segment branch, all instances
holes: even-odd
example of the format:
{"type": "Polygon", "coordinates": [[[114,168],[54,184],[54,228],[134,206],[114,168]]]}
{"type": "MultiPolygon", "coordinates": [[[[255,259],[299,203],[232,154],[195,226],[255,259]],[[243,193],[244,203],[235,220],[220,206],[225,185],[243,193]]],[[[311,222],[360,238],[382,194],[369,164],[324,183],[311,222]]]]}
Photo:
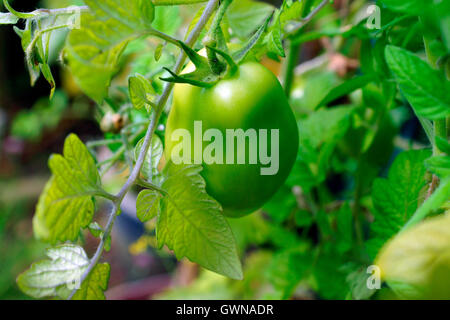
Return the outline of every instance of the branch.
{"type": "Polygon", "coordinates": [[[164,40],[169,43],[173,44],[180,48],[181,48],[181,46],[178,40],[174,38],[169,35],[159,31],[155,29],[151,29],[153,30],[149,31],[149,34],[157,37],[164,40]]]}
{"type": "Polygon", "coordinates": [[[299,22],[289,25],[288,36],[292,36],[293,35],[302,28],[314,18],[320,11],[323,7],[329,3],[329,0],[324,0],[315,8],[304,18],[299,21],[299,22]]]}
{"type": "MultiPolygon", "coordinates": [[[[163,111],[174,85],[173,83],[167,83],[162,94],[159,98],[155,109],[152,115],[151,121],[146,133],[140,154],[132,171],[129,177],[124,185],[116,196],[116,199],[113,203],[113,207],[110,213],[105,230],[95,253],[91,260],[89,266],[83,274],[80,280],[80,286],[90,274],[98,262],[103,252],[106,241],[112,230],[116,218],[120,211],[120,206],[125,196],[136,182],[138,178],[155,131],[163,111]]],[[[200,19],[186,40],[186,44],[191,47],[195,44],[201,32],[212,15],[220,0],[209,0],[207,5],[200,19]]],[[[182,50],[175,65],[173,73],[180,73],[186,59],[186,54],[182,50]]],[[[72,299],[78,289],[74,289],[68,299],[72,299]]]]}

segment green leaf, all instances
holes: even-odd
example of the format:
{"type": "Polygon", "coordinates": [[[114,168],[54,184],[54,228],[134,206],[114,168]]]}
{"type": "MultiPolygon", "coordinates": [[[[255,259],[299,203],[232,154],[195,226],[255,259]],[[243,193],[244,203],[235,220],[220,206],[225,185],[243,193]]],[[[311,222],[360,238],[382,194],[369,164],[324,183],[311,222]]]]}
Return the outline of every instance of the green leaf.
{"type": "MultiPolygon", "coordinates": [[[[105,233],[103,229],[97,222],[94,222],[89,224],[88,228],[91,234],[95,237],[99,238],[103,238],[103,237],[105,233]]],[[[104,245],[105,251],[109,251],[111,246],[111,235],[108,235],[106,238],[105,243],[105,247],[104,245]]]]}
{"type": "Polygon", "coordinates": [[[50,85],[50,99],[53,97],[55,90],[56,85],[50,67],[47,63],[45,63],[40,65],[41,69],[41,71],[44,77],[50,85]]]}
{"type": "Polygon", "coordinates": [[[45,97],[40,98],[33,104],[32,108],[25,109],[16,114],[11,125],[11,134],[16,137],[26,140],[29,140],[37,142],[41,137],[45,130],[52,130],[58,125],[68,106],[68,98],[63,91],[58,90],[52,99],[45,97]]]}
{"type": "Polygon", "coordinates": [[[425,165],[429,171],[435,174],[441,178],[442,179],[446,178],[446,177],[450,176],[450,156],[435,156],[430,158],[425,161],[425,165]]]}
{"type": "Polygon", "coordinates": [[[336,213],[337,235],[338,236],[337,241],[337,251],[343,253],[347,252],[352,249],[353,245],[353,217],[351,209],[348,203],[345,203],[336,213]]]}
{"type": "Polygon", "coordinates": [[[140,74],[136,74],[136,75],[129,78],[129,92],[130,98],[132,103],[135,108],[140,109],[146,107],[148,111],[150,106],[154,106],[154,101],[156,93],[150,81],[140,74]]]}
{"type": "MultiPolygon", "coordinates": [[[[30,54],[26,55],[26,63],[28,71],[30,75],[30,82],[33,87],[40,75],[39,62],[35,60],[35,55],[30,54]]],[[[16,32],[21,38],[21,42],[24,52],[27,52],[27,50],[32,41],[32,33],[31,26],[32,20],[27,20],[26,24],[25,29],[22,30],[14,26],[16,32]]],[[[34,52],[34,50],[28,50],[29,53],[34,52]]]]}
{"type": "Polygon", "coordinates": [[[282,293],[282,298],[285,299],[289,298],[301,280],[305,278],[310,270],[313,263],[313,257],[310,252],[297,248],[290,248],[276,253],[266,271],[267,276],[274,287],[282,293]]]}
{"type": "Polygon", "coordinates": [[[327,212],[323,210],[319,210],[317,213],[315,218],[317,226],[319,230],[321,235],[325,238],[331,238],[333,234],[333,230],[331,226],[331,220],[330,216],[327,212]]]}
{"type": "Polygon", "coordinates": [[[354,111],[354,107],[337,107],[330,109],[323,109],[313,113],[307,118],[299,121],[300,141],[300,151],[296,162],[286,183],[291,186],[300,185],[307,193],[313,186],[317,185],[325,180],[327,171],[330,165],[330,158],[337,143],[345,134],[350,126],[350,116],[354,111]]]}
{"type": "Polygon", "coordinates": [[[321,146],[322,144],[336,141],[343,137],[350,124],[350,116],[354,111],[354,107],[335,107],[333,108],[320,110],[310,115],[307,119],[300,121],[299,126],[301,139],[301,143],[308,144],[316,148],[321,146]]]}
{"type": "Polygon", "coordinates": [[[163,7],[159,6],[155,8],[155,18],[153,22],[153,27],[157,30],[166,34],[170,35],[175,36],[178,29],[183,21],[182,16],[180,13],[180,7],[176,6],[165,6],[163,7]]]}
{"type": "Polygon", "coordinates": [[[236,240],[237,246],[240,254],[244,252],[248,246],[261,245],[265,243],[270,240],[273,235],[271,232],[270,223],[267,219],[264,218],[262,214],[255,213],[238,219],[231,218],[227,219],[228,223],[229,223],[236,240]],[[254,232],[256,228],[259,232],[254,232]]]}
{"type": "Polygon", "coordinates": [[[294,88],[292,95],[292,104],[295,109],[307,114],[313,113],[314,109],[326,96],[330,90],[340,84],[341,80],[337,76],[335,72],[327,71],[314,73],[307,76],[307,81],[302,81],[302,78],[298,79],[299,85],[294,88]]]}
{"type": "Polygon", "coordinates": [[[94,223],[90,223],[88,227],[89,230],[94,237],[100,237],[104,232],[103,228],[96,222],[92,222],[94,223]]]}
{"type": "Polygon", "coordinates": [[[317,285],[317,290],[319,297],[323,299],[340,300],[345,299],[350,290],[350,288],[346,280],[348,274],[343,270],[342,266],[346,261],[343,260],[343,256],[333,251],[323,252],[317,259],[314,269],[313,274],[315,282],[317,285]]]}
{"type": "MultiPolygon", "coordinates": [[[[184,40],[186,41],[189,34],[190,34],[197,24],[202,16],[204,11],[206,7],[206,5],[205,5],[201,7],[200,7],[192,19],[188,27],[184,40]]],[[[198,41],[201,41],[206,34],[206,31],[207,29],[208,31],[209,30],[212,23],[212,19],[209,19],[209,20],[205,26],[205,27],[206,30],[204,30],[203,29],[199,37],[198,41]]]]}
{"type": "Polygon", "coordinates": [[[325,106],[331,102],[356,90],[362,88],[375,79],[372,75],[364,75],[362,76],[357,76],[339,85],[334,88],[332,88],[322,101],[317,105],[315,109],[322,106],[325,106]]]}
{"type": "Polygon", "coordinates": [[[294,20],[298,20],[302,17],[301,16],[303,10],[304,2],[298,1],[288,1],[284,0],[283,3],[281,12],[280,17],[280,22],[282,23],[282,27],[284,26],[286,22],[294,20]]]}
{"type": "Polygon", "coordinates": [[[265,43],[267,43],[269,51],[274,53],[279,56],[284,58],[286,56],[285,53],[282,41],[281,25],[278,21],[278,24],[274,26],[270,32],[266,35],[265,39],[265,43]]]}
{"type": "Polygon", "coordinates": [[[370,255],[374,257],[385,242],[399,231],[414,213],[418,207],[419,201],[419,193],[426,183],[425,178],[426,169],[423,163],[430,155],[429,150],[414,150],[401,153],[397,157],[389,171],[388,179],[380,178],[374,181],[372,193],[372,199],[374,206],[374,221],[371,227],[372,238],[368,241],[367,246],[370,255]]]}
{"type": "Polygon", "coordinates": [[[164,171],[166,178],[161,187],[169,194],[161,202],[161,212],[158,217],[157,224],[157,239],[159,247],[165,245],[174,252],[178,259],[185,257],[207,269],[234,279],[243,279],[242,269],[237,252],[236,244],[231,229],[222,213],[220,205],[205,192],[206,183],[200,174],[202,167],[194,165],[186,166],[182,165],[178,166],[169,161],[164,171]]]}
{"type": "Polygon", "coordinates": [[[159,44],[156,49],[155,52],[154,57],[155,61],[159,61],[163,52],[164,46],[163,44],[159,44]]]}
{"type": "Polygon", "coordinates": [[[439,136],[436,136],[435,138],[435,142],[439,150],[447,154],[448,155],[450,155],[450,142],[446,139],[439,136]]]}
{"type": "Polygon", "coordinates": [[[450,178],[448,177],[439,181],[439,185],[430,196],[428,196],[424,202],[420,206],[409,220],[402,230],[404,231],[425,219],[428,216],[436,210],[443,209],[448,209],[449,205],[449,199],[448,195],[450,194],[450,178]]]}
{"type": "Polygon", "coordinates": [[[370,275],[367,271],[367,267],[363,266],[349,273],[346,279],[347,282],[350,287],[352,298],[356,300],[366,300],[376,293],[377,289],[369,289],[367,285],[367,281],[370,275]]]}
{"type": "Polygon", "coordinates": [[[227,300],[232,299],[235,292],[234,288],[231,288],[229,284],[229,280],[225,277],[207,270],[201,270],[198,276],[191,282],[185,286],[172,286],[166,289],[157,295],[157,300],[227,300]]]}
{"type": "Polygon", "coordinates": [[[295,197],[292,192],[290,188],[286,186],[282,186],[277,192],[263,207],[264,211],[268,213],[272,219],[274,223],[279,224],[283,223],[289,216],[293,211],[297,204],[295,197]]]}
{"type": "Polygon", "coordinates": [[[397,82],[400,88],[408,101],[412,106],[417,114],[426,118],[435,120],[444,118],[450,114],[450,97],[447,92],[450,92],[450,82],[446,80],[443,74],[431,68],[428,64],[412,53],[404,49],[393,46],[387,46],[385,51],[386,59],[391,70],[394,74],[397,82]]]}
{"type": "Polygon", "coordinates": [[[139,193],[136,202],[136,210],[138,219],[143,222],[146,222],[158,216],[161,208],[160,201],[162,197],[160,193],[156,191],[152,190],[144,190],[139,193]]]}
{"type": "Polygon", "coordinates": [[[96,195],[104,195],[104,191],[100,188],[100,178],[94,161],[88,150],[75,134],[70,134],[66,140],[64,146],[64,156],[58,155],[53,155],[49,161],[49,165],[53,175],[47,184],[40,198],[36,208],[36,213],[33,219],[33,223],[35,235],[42,240],[54,243],[58,241],[75,240],[78,236],[81,228],[87,227],[90,223],[92,219],[94,211],[94,205],[92,197],[96,195]]]}
{"type": "Polygon", "coordinates": [[[388,8],[393,10],[394,11],[406,13],[411,14],[421,14],[428,5],[430,2],[430,0],[381,0],[381,2],[385,4],[388,8]]]}
{"type": "Polygon", "coordinates": [[[97,264],[88,276],[84,281],[79,290],[75,294],[72,298],[72,300],[105,300],[104,292],[107,289],[110,275],[110,265],[107,263],[100,263],[102,264],[97,264]]]}
{"type": "Polygon", "coordinates": [[[84,144],[75,134],[70,134],[66,139],[64,144],[63,155],[52,155],[49,161],[49,165],[55,179],[58,183],[66,188],[68,192],[75,193],[94,193],[101,190],[100,185],[101,181],[93,158],[84,144]]]}
{"type": "MultiPolygon", "coordinates": [[[[158,171],[157,167],[162,157],[164,151],[162,142],[158,135],[154,135],[152,139],[152,145],[149,149],[146,155],[143,165],[141,169],[141,173],[145,180],[151,181],[153,177],[157,175],[158,171]]],[[[141,151],[144,142],[144,138],[137,143],[135,150],[135,159],[137,159],[141,151]]]]}
{"type": "Polygon", "coordinates": [[[92,11],[88,13],[83,13],[81,17],[81,28],[72,30],[68,37],[65,51],[69,66],[77,82],[86,94],[100,104],[107,95],[111,79],[118,70],[119,59],[128,43],[151,29],[151,24],[154,17],[154,8],[151,1],[143,0],[106,0],[102,1],[87,0],[85,1],[92,11]]]}
{"type": "Polygon", "coordinates": [[[18,276],[17,283],[20,289],[25,293],[35,298],[53,297],[57,296],[61,298],[66,298],[71,289],[75,288],[83,273],[86,269],[89,263],[89,259],[83,249],[78,246],[70,244],[65,244],[47,250],[47,256],[52,260],[45,260],[35,263],[26,271],[18,276]]]}
{"type": "Polygon", "coordinates": [[[274,8],[270,5],[262,2],[250,0],[239,0],[237,1],[233,1],[229,7],[226,14],[227,20],[233,32],[237,36],[241,38],[245,38],[247,37],[261,25],[274,8]]]}
{"type": "Polygon", "coordinates": [[[54,52],[50,52],[50,39],[55,31],[64,29],[73,28],[74,21],[78,12],[75,9],[72,13],[58,14],[38,15],[34,18],[28,18],[25,25],[25,28],[22,30],[14,26],[16,32],[22,40],[22,47],[25,53],[27,65],[30,75],[31,81],[31,85],[34,85],[41,72],[50,85],[51,87],[50,98],[52,97],[55,89],[55,82],[49,64],[50,57],[54,52]]]}
{"type": "Polygon", "coordinates": [[[19,18],[16,16],[10,13],[4,13],[0,12],[0,24],[15,24],[18,22],[19,18]]]}
{"type": "Polygon", "coordinates": [[[271,18],[271,14],[265,21],[258,29],[247,41],[244,46],[235,52],[234,51],[232,56],[236,63],[240,63],[246,59],[253,59],[257,57],[261,56],[262,52],[267,52],[265,47],[262,51],[260,47],[264,45],[264,38],[263,36],[265,33],[271,18]]]}
{"type": "Polygon", "coordinates": [[[297,210],[295,214],[295,222],[297,227],[304,228],[309,227],[312,225],[313,221],[313,217],[312,212],[311,212],[307,210],[297,210]]]}

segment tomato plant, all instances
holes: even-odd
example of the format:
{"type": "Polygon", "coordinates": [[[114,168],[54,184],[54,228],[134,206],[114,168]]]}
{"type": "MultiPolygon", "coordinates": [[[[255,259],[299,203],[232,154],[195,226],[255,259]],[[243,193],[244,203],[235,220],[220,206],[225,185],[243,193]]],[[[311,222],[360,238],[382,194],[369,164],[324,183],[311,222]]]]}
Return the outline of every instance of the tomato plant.
{"type": "MultiPolygon", "coordinates": [[[[246,0],[88,0],[42,1],[45,8],[32,11],[25,5],[3,0],[0,25],[13,25],[12,32],[25,56],[25,66],[33,87],[48,83],[49,95],[29,102],[32,106],[23,110],[22,75],[13,76],[20,66],[5,62],[16,54],[0,47],[1,63],[7,72],[0,77],[0,104],[6,106],[5,131],[0,120],[2,151],[1,185],[0,209],[9,213],[0,218],[0,253],[12,271],[0,276],[0,296],[11,289],[12,272],[32,261],[8,262],[20,253],[24,225],[29,225],[38,245],[47,247],[47,256],[17,275],[17,286],[23,293],[34,298],[103,299],[116,269],[105,252],[126,249],[135,256],[150,252],[164,263],[164,273],[185,276],[185,286],[167,286],[146,296],[171,299],[450,299],[448,287],[450,235],[448,214],[450,197],[450,2],[406,0],[352,1],[304,0],[262,1],[246,0]],[[38,160],[36,153],[46,154],[49,145],[63,151],[49,156],[50,179],[39,185],[39,195],[32,219],[23,224],[12,218],[26,216],[21,202],[17,170],[23,163],[16,158],[38,160]],[[132,220],[141,228],[130,246],[115,243],[131,236],[115,237],[123,231],[124,218],[132,220]]],[[[154,272],[155,263],[145,265],[154,272]]],[[[47,176],[47,167],[39,176],[47,176]]],[[[23,245],[30,251],[35,245],[23,245]]]]}

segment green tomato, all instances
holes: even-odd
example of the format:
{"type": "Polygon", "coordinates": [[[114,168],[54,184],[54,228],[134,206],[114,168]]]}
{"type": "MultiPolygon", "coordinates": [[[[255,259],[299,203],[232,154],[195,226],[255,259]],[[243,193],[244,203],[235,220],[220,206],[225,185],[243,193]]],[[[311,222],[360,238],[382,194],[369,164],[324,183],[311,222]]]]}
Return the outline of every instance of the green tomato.
{"type": "Polygon", "coordinates": [[[295,118],[282,88],[276,76],[258,62],[248,62],[239,66],[236,73],[221,80],[211,88],[202,88],[186,84],[176,84],[174,90],[173,105],[168,119],[166,131],[166,158],[174,160],[172,152],[184,139],[174,139],[174,133],[179,129],[190,133],[190,152],[183,151],[179,154],[187,157],[192,163],[203,164],[202,176],[206,181],[206,191],[222,205],[225,215],[231,217],[240,217],[255,211],[271,198],[283,184],[290,172],[295,161],[299,144],[298,130],[295,118]],[[239,144],[235,138],[233,147],[227,148],[227,131],[240,129],[245,133],[256,132],[256,139],[250,134],[245,139],[245,144],[239,144]],[[204,161],[205,152],[210,151],[213,141],[218,148],[209,154],[224,161],[204,161]],[[203,134],[211,129],[222,135],[204,139],[203,134]],[[196,134],[195,123],[201,123],[202,134],[196,134]],[[271,158],[270,164],[262,158],[261,153],[271,158]],[[266,148],[260,148],[262,141],[268,142],[266,148]],[[256,162],[251,160],[251,155],[258,157],[256,162]],[[239,157],[245,157],[244,163],[238,161],[239,157]],[[260,133],[265,131],[266,135],[260,133]]]}

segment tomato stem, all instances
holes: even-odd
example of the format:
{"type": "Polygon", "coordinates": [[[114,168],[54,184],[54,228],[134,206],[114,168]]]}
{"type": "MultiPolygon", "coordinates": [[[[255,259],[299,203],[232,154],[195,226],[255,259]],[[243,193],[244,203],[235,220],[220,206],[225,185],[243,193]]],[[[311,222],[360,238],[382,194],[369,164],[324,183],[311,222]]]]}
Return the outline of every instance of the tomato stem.
{"type": "Polygon", "coordinates": [[[159,31],[155,29],[151,29],[149,32],[149,34],[157,37],[177,46],[177,47],[182,48],[178,40],[174,38],[169,35],[159,31]]]}
{"type": "MultiPolygon", "coordinates": [[[[446,119],[441,119],[439,120],[435,120],[434,123],[434,135],[436,139],[436,137],[440,137],[446,139],[447,139],[447,130],[446,119]]],[[[433,154],[435,155],[439,155],[443,153],[437,148],[435,141],[433,141],[433,154]]]]}
{"type": "Polygon", "coordinates": [[[284,77],[284,87],[286,95],[289,99],[291,93],[293,81],[294,80],[295,66],[297,65],[299,53],[300,51],[300,44],[296,44],[291,41],[289,45],[288,56],[284,77]]]}
{"type": "MultiPolygon", "coordinates": [[[[222,62],[221,62],[217,56],[217,52],[211,49],[218,47],[219,37],[222,31],[220,25],[226,12],[226,11],[233,0],[224,0],[220,5],[215,16],[208,34],[205,38],[203,42],[206,48],[208,60],[211,70],[214,74],[219,75],[226,69],[226,65],[222,62]]],[[[226,48],[226,44],[222,45],[226,48]]]]}
{"type": "Polygon", "coordinates": [[[432,212],[433,208],[436,208],[440,206],[448,200],[448,194],[450,194],[450,178],[441,181],[440,185],[428,199],[420,206],[409,220],[404,226],[401,231],[405,230],[416,224],[424,219],[432,212]]]}

